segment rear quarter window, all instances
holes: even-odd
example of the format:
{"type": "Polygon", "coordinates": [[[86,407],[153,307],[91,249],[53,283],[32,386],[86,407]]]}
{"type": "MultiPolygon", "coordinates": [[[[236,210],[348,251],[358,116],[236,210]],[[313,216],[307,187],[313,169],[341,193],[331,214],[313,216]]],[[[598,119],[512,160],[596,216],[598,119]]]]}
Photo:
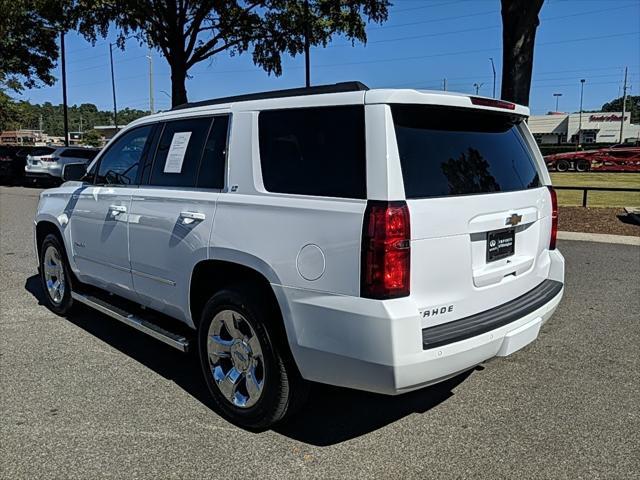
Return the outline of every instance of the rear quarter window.
{"type": "Polygon", "coordinates": [[[406,194],[406,198],[419,198],[479,194],[513,191],[541,187],[540,177],[534,162],[532,153],[521,135],[518,126],[524,120],[518,116],[468,109],[458,109],[417,105],[391,105],[406,194]]]}
{"type": "Polygon", "coordinates": [[[264,186],[269,192],[345,198],[366,198],[366,169],[364,115],[364,106],[343,106],[264,111],[259,114],[259,140],[262,174],[264,186]]]}

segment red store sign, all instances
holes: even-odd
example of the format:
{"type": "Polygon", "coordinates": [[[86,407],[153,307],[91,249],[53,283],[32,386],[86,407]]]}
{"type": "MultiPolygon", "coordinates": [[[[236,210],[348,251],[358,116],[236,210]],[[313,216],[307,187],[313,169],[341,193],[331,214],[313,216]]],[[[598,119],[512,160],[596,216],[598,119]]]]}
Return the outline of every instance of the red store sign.
{"type": "MultiPolygon", "coordinates": [[[[611,115],[590,115],[589,120],[589,121],[593,122],[608,121],[612,122],[614,121],[618,121],[618,122],[622,120],[622,116],[613,114],[609,114],[611,115]]],[[[627,116],[623,117],[626,121],[627,117],[627,116]]]]}

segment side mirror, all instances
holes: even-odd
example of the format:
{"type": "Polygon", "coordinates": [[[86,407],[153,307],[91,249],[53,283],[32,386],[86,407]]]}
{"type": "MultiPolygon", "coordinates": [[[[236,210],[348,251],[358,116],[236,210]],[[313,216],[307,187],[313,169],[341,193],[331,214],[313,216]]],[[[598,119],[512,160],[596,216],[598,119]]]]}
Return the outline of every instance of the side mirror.
{"type": "Polygon", "coordinates": [[[81,181],[87,172],[87,165],[83,163],[70,163],[63,166],[62,173],[62,177],[63,181],[81,181]]]}

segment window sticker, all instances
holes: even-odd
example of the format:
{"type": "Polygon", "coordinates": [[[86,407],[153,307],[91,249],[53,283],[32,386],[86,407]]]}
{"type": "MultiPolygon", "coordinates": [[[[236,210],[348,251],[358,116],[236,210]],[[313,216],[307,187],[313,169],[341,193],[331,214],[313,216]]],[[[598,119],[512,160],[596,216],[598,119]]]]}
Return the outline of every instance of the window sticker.
{"type": "Polygon", "coordinates": [[[191,135],[192,132],[176,132],[173,136],[167,156],[164,168],[164,173],[181,173],[183,163],[186,152],[191,135]]]}

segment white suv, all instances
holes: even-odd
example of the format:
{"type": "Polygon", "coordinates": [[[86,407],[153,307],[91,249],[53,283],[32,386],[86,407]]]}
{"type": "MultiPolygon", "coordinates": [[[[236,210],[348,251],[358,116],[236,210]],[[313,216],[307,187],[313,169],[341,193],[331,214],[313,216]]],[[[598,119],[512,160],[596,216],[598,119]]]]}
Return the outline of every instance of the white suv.
{"type": "MultiPolygon", "coordinates": [[[[206,383],[223,416],[249,428],[265,428],[294,410],[304,397],[308,380],[387,394],[399,394],[445,380],[492,357],[508,355],[533,341],[563,295],[564,259],[556,248],[556,200],[544,162],[526,124],[528,109],[508,102],[453,93],[410,90],[371,90],[358,82],[233,97],[187,105],[138,120],[119,133],[89,167],[83,178],[42,193],[36,217],[35,239],[48,306],[62,315],[79,301],[184,351],[193,346],[199,353],[206,383]]],[[[84,169],[66,166],[64,180],[79,179],[84,169]]]]}

